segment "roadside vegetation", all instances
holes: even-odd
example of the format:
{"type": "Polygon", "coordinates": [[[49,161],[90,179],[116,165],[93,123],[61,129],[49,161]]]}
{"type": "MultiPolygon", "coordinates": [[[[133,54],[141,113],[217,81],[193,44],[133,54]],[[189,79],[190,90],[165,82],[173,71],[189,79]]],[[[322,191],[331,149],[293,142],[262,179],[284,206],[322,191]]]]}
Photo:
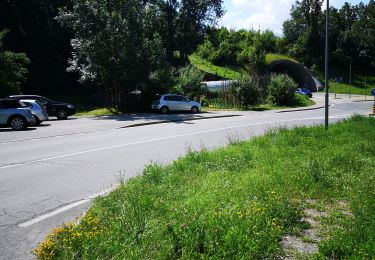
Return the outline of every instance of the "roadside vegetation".
{"type": "Polygon", "coordinates": [[[326,133],[321,126],[274,130],[262,137],[258,137],[246,142],[240,142],[231,137],[229,147],[213,151],[191,152],[184,158],[179,159],[169,166],[151,165],[146,168],[141,176],[125,181],[113,192],[107,196],[98,198],[87,213],[77,224],[67,224],[51,233],[35,252],[39,259],[61,258],[65,259],[132,258],[152,259],[200,258],[276,258],[286,253],[280,242],[287,236],[300,237],[306,243],[318,243],[319,251],[315,253],[317,258],[336,258],[369,259],[375,255],[375,160],[374,140],[375,132],[375,118],[355,116],[351,119],[332,125],[326,133]],[[306,210],[313,207],[310,211],[321,212],[315,219],[317,232],[320,242],[309,241],[303,234],[311,225],[303,220],[306,210]]]}

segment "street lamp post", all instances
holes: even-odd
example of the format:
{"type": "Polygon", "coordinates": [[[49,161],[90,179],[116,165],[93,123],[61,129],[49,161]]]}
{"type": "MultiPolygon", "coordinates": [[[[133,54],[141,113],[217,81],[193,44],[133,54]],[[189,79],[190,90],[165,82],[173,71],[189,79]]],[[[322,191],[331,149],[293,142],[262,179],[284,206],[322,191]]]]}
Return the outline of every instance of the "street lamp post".
{"type": "Polygon", "coordinates": [[[349,57],[350,64],[349,69],[349,82],[350,90],[350,94],[349,96],[351,100],[352,92],[352,59],[353,58],[349,57]]]}
{"type": "Polygon", "coordinates": [[[328,66],[329,56],[328,58],[329,48],[329,11],[330,13],[329,6],[329,0],[327,0],[326,17],[326,26],[325,45],[325,130],[328,130],[329,120],[329,107],[328,109],[329,103],[329,95],[328,91],[329,83],[329,77],[328,72],[329,74],[328,66]]]}

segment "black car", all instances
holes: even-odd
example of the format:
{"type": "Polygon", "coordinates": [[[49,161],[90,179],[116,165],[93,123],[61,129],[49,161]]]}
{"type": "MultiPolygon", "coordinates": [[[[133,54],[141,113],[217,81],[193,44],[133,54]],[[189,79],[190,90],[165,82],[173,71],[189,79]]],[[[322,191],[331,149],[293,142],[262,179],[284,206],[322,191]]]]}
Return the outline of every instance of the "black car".
{"type": "Polygon", "coordinates": [[[43,104],[47,108],[48,116],[55,116],[59,119],[66,119],[67,117],[76,113],[76,111],[75,107],[71,104],[60,102],[54,101],[42,96],[34,95],[15,95],[8,97],[10,98],[19,99],[17,100],[24,99],[31,99],[36,100],[43,104]]]}

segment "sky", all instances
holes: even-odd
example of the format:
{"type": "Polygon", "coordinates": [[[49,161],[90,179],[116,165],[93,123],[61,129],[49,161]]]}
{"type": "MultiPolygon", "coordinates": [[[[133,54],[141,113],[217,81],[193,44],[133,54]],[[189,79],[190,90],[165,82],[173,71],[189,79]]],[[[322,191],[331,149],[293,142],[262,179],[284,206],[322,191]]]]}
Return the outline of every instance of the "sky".
{"type": "MultiPolygon", "coordinates": [[[[263,30],[270,29],[278,35],[282,35],[282,25],[285,20],[289,19],[289,13],[292,6],[297,0],[224,0],[224,6],[226,13],[219,23],[220,26],[224,26],[230,29],[248,29],[263,30]]],[[[346,2],[355,5],[361,2],[360,0],[330,0],[330,5],[339,8],[346,2]]],[[[370,0],[361,0],[367,4],[370,0]]]]}

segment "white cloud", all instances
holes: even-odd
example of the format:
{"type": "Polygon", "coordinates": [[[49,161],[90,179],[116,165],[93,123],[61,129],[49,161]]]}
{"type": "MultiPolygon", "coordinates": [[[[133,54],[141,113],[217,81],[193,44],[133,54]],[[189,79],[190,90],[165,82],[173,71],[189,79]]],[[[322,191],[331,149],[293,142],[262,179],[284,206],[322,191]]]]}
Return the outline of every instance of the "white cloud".
{"type": "Polygon", "coordinates": [[[229,0],[226,5],[228,12],[224,16],[220,24],[229,28],[238,29],[243,28],[248,29],[263,30],[270,29],[278,34],[282,34],[282,24],[289,16],[290,9],[295,0],[255,0],[251,1],[247,0],[229,0]]]}
{"type": "MultiPolygon", "coordinates": [[[[269,29],[280,35],[282,34],[282,25],[285,20],[289,19],[290,15],[289,15],[291,7],[297,0],[224,0],[224,5],[227,11],[219,24],[223,26],[234,29],[240,29],[242,28],[247,29],[264,30],[269,29]]],[[[332,6],[339,7],[346,1],[356,5],[360,0],[330,0],[330,5],[332,6]]],[[[325,3],[324,1],[323,8],[325,10],[326,1],[325,3]]],[[[364,0],[365,4],[369,0],[364,0]]]]}

